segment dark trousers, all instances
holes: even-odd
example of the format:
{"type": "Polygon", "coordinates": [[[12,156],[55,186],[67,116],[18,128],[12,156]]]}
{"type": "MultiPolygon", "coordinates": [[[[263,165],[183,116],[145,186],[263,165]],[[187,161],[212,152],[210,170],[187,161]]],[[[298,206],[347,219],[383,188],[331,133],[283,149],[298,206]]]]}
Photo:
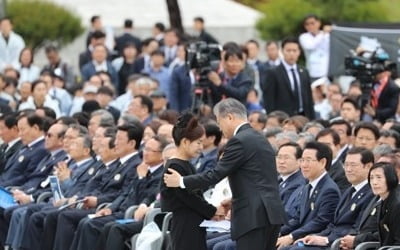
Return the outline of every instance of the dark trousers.
{"type": "Polygon", "coordinates": [[[63,210],[58,216],[57,221],[57,228],[54,230],[55,232],[54,249],[61,250],[69,250],[73,241],[76,229],[78,226],[79,222],[83,219],[89,214],[95,213],[94,209],[87,210],[73,209],[63,210]]]}
{"type": "Polygon", "coordinates": [[[121,212],[117,212],[108,216],[105,216],[91,219],[87,218],[81,220],[78,226],[78,229],[75,235],[74,239],[72,243],[71,249],[82,250],[88,250],[95,249],[98,238],[104,226],[104,225],[117,219],[122,219],[125,214],[121,212]]]}
{"type": "Polygon", "coordinates": [[[140,233],[143,226],[143,221],[137,221],[139,222],[134,222],[126,224],[122,224],[115,222],[110,222],[105,225],[97,242],[96,250],[104,250],[125,249],[125,241],[130,239],[133,235],[140,233]]]}
{"type": "Polygon", "coordinates": [[[264,227],[258,228],[248,232],[237,239],[236,238],[236,242],[237,250],[247,250],[258,249],[263,250],[263,249],[267,250],[271,250],[276,249],[276,244],[280,229],[280,225],[268,225],[264,227]]]}

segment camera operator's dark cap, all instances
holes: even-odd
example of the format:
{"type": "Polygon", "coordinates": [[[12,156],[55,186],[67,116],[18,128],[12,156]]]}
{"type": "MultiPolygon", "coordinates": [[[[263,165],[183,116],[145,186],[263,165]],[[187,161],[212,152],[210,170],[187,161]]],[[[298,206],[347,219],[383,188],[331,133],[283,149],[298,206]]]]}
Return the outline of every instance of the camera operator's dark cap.
{"type": "Polygon", "coordinates": [[[153,91],[150,95],[151,98],[166,98],[166,95],[164,91],[160,90],[157,90],[153,91]]]}

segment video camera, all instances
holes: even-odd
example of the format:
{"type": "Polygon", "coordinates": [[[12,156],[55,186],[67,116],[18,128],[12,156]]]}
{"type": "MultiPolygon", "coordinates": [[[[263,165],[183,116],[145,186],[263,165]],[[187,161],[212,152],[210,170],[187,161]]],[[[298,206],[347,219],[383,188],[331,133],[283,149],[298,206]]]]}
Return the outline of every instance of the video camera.
{"type": "Polygon", "coordinates": [[[199,81],[195,84],[201,87],[208,87],[208,80],[207,76],[209,72],[213,71],[217,71],[220,64],[221,58],[221,53],[222,49],[219,44],[208,44],[204,42],[200,41],[196,42],[190,44],[186,51],[186,55],[185,62],[187,69],[195,69],[197,74],[200,76],[199,81]]]}
{"type": "Polygon", "coordinates": [[[356,54],[353,50],[351,56],[345,57],[345,67],[346,73],[355,77],[360,81],[360,85],[362,93],[361,103],[361,107],[364,107],[370,100],[371,93],[375,79],[376,75],[383,72],[388,70],[391,71],[396,68],[396,64],[389,61],[389,55],[380,48],[378,48],[373,52],[364,52],[356,54]]]}

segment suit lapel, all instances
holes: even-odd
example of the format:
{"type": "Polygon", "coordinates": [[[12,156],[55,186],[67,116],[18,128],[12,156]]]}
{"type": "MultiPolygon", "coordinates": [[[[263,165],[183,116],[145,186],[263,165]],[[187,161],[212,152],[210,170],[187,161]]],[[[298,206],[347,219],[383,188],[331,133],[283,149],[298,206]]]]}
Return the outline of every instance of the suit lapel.
{"type": "Polygon", "coordinates": [[[294,94],[292,90],[291,83],[287,72],[283,64],[282,63],[278,66],[277,70],[282,71],[277,75],[282,77],[279,79],[279,83],[282,84],[286,85],[286,86],[289,91],[289,92],[294,99],[294,94]]]}

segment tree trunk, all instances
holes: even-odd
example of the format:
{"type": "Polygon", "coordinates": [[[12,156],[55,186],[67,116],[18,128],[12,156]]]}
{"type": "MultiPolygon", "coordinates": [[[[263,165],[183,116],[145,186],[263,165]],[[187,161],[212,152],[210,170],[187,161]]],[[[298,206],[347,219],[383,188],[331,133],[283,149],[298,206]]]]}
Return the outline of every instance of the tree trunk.
{"type": "Polygon", "coordinates": [[[182,34],[184,34],[184,30],[183,28],[181,14],[180,12],[178,0],[166,0],[167,4],[168,11],[169,15],[170,24],[171,28],[175,28],[176,29],[182,34]]]}
{"type": "Polygon", "coordinates": [[[6,0],[0,0],[0,19],[5,17],[6,15],[6,0]]]}

